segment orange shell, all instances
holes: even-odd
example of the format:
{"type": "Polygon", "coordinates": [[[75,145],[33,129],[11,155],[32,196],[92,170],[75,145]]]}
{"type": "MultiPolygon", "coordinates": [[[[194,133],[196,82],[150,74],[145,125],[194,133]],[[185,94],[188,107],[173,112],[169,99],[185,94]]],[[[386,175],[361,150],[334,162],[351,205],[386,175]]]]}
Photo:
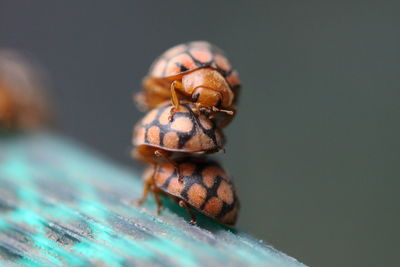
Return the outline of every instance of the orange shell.
{"type": "Polygon", "coordinates": [[[217,162],[200,158],[185,158],[176,161],[179,165],[179,170],[183,178],[183,183],[179,182],[177,172],[174,165],[168,162],[161,163],[157,166],[157,170],[154,175],[155,185],[163,191],[187,202],[192,207],[200,212],[225,224],[230,225],[234,225],[236,221],[239,208],[239,201],[235,191],[234,184],[230,178],[217,162]]]}
{"type": "Polygon", "coordinates": [[[179,109],[174,115],[172,121],[168,119],[172,105],[170,104],[165,104],[148,112],[143,119],[136,124],[133,135],[133,145],[138,147],[141,146],[148,146],[173,152],[192,153],[206,153],[217,152],[223,147],[224,139],[221,131],[216,127],[214,123],[203,114],[197,115],[192,111],[195,105],[188,103],[181,104],[179,109]]]}
{"type": "Polygon", "coordinates": [[[240,87],[240,81],[237,73],[233,68],[221,49],[205,41],[196,41],[174,46],[166,51],[154,61],[150,69],[148,76],[156,78],[167,78],[183,74],[200,68],[209,67],[215,69],[223,75],[226,79],[231,88],[240,87]]]}

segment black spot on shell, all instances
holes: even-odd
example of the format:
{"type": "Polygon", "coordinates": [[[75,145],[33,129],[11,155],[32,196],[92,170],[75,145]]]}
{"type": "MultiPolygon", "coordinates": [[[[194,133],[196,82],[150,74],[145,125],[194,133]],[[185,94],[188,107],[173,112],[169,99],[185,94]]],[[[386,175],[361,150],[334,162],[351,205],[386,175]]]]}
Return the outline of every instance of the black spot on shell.
{"type": "Polygon", "coordinates": [[[176,63],[176,65],[180,68],[180,72],[185,72],[189,70],[189,69],[182,64],[180,63],[176,63]]]}

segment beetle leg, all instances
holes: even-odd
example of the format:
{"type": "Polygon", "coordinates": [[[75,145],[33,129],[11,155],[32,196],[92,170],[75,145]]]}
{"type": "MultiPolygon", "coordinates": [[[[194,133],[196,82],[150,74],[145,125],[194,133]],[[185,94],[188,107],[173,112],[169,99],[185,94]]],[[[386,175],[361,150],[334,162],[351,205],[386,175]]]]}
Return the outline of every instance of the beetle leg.
{"type": "Polygon", "coordinates": [[[159,196],[159,190],[155,185],[155,175],[158,170],[158,166],[159,165],[155,164],[152,175],[144,177],[145,185],[143,191],[142,197],[137,201],[136,202],[137,205],[140,205],[145,201],[150,190],[152,190],[153,193],[157,204],[157,212],[159,215],[162,209],[162,202],[159,196]]]}
{"type": "Polygon", "coordinates": [[[142,205],[145,200],[146,200],[148,193],[151,188],[152,187],[151,182],[147,182],[144,187],[142,195],[140,199],[136,201],[137,206],[138,205],[142,205]]]}
{"type": "Polygon", "coordinates": [[[231,111],[233,114],[225,117],[219,124],[220,127],[223,128],[227,126],[232,120],[233,119],[233,115],[236,111],[236,108],[235,107],[231,108],[234,110],[231,111]]]}
{"type": "Polygon", "coordinates": [[[170,87],[171,91],[171,98],[173,106],[170,111],[169,120],[172,121],[174,115],[179,108],[180,104],[179,103],[179,99],[176,92],[176,89],[180,89],[183,88],[182,82],[176,80],[172,82],[170,87]]]}
{"type": "Polygon", "coordinates": [[[161,157],[174,166],[178,176],[178,181],[181,183],[183,183],[183,176],[181,174],[179,166],[175,161],[170,158],[168,154],[167,154],[162,150],[155,150],[154,153],[157,157],[161,157]]]}
{"type": "Polygon", "coordinates": [[[234,111],[230,110],[220,109],[214,106],[211,108],[213,112],[222,112],[228,115],[232,116],[234,115],[234,111]]]}
{"type": "Polygon", "coordinates": [[[142,195],[140,199],[135,202],[136,205],[141,205],[146,199],[151,188],[154,187],[154,177],[157,170],[157,165],[155,165],[154,168],[154,170],[151,177],[144,177],[145,184],[144,186],[142,195]]]}
{"type": "Polygon", "coordinates": [[[179,206],[183,208],[187,211],[191,218],[190,224],[195,225],[196,223],[196,218],[194,214],[190,208],[188,206],[184,200],[179,200],[178,205],[179,203],[179,206]]]}
{"type": "Polygon", "coordinates": [[[153,192],[157,205],[157,213],[160,214],[162,210],[163,205],[161,200],[159,196],[159,189],[154,186],[153,187],[153,192]]]}

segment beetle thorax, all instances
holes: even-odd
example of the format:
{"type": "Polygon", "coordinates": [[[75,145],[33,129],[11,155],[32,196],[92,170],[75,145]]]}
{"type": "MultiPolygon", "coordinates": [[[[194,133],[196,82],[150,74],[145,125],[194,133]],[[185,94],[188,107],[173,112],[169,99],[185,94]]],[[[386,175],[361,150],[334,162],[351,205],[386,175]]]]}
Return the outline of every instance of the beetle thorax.
{"type": "Polygon", "coordinates": [[[208,91],[208,97],[203,95],[204,99],[203,104],[206,106],[212,106],[217,103],[213,103],[221,98],[220,103],[222,107],[227,107],[231,106],[234,96],[226,80],[217,70],[210,68],[201,68],[187,74],[182,77],[182,81],[183,89],[185,93],[193,96],[198,91],[202,90],[208,91]]]}

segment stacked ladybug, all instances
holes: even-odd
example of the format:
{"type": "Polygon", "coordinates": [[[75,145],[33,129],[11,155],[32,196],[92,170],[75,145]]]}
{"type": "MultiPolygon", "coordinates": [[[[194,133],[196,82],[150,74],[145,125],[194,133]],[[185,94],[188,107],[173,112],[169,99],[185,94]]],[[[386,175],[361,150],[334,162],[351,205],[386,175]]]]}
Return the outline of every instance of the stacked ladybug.
{"type": "Polygon", "coordinates": [[[208,159],[203,155],[222,151],[224,144],[224,137],[221,130],[230,122],[234,115],[236,102],[239,92],[240,84],[237,72],[233,69],[221,50],[215,46],[203,41],[197,41],[175,46],[166,51],[153,63],[148,74],[143,81],[143,91],[136,95],[135,99],[139,107],[149,112],[134,126],[132,156],[137,159],[148,163],[150,167],[145,171],[143,196],[137,203],[142,204],[151,190],[156,200],[159,213],[163,207],[159,195],[166,195],[177,201],[179,205],[187,210],[191,217],[191,223],[195,225],[196,221],[192,208],[224,224],[231,225],[235,224],[239,208],[239,203],[232,180],[217,162],[208,159]]]}

